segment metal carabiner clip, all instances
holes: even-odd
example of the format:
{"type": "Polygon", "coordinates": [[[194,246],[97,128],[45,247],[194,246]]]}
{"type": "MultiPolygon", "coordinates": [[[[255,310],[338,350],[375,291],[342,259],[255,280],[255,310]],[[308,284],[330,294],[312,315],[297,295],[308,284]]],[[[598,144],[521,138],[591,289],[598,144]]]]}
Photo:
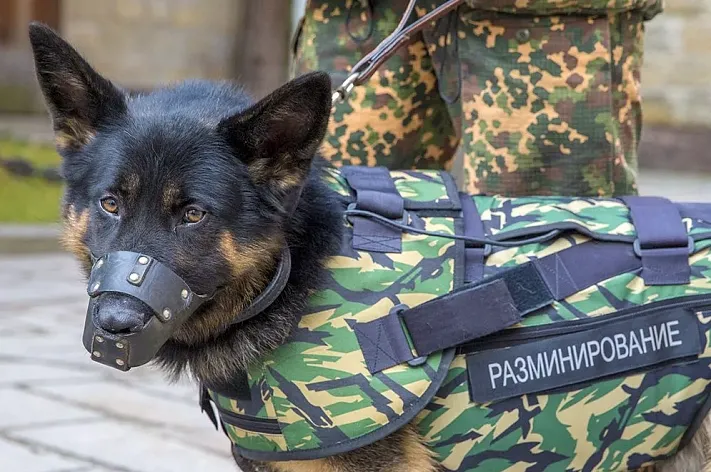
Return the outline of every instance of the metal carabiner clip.
{"type": "Polygon", "coordinates": [[[355,81],[361,76],[360,72],[355,72],[348,76],[344,82],[333,92],[332,99],[332,103],[334,104],[343,102],[350,94],[355,85],[355,81]]]}

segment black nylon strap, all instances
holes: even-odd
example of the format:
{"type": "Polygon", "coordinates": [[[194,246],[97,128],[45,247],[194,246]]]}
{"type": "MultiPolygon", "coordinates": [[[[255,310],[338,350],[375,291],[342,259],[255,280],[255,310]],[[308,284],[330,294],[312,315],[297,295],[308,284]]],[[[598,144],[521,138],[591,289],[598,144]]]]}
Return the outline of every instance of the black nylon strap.
{"type": "MultiPolygon", "coordinates": [[[[476,282],[482,279],[484,274],[485,259],[491,251],[491,246],[487,245],[477,246],[468,243],[465,250],[465,280],[467,283],[476,282]]],[[[460,196],[464,221],[464,234],[471,237],[482,238],[486,237],[484,226],[482,222],[477,208],[471,196],[463,193],[460,196]]]]}
{"type": "MultiPolygon", "coordinates": [[[[457,289],[449,294],[400,312],[400,318],[409,333],[417,356],[421,357],[437,351],[453,347],[502,330],[516,323],[529,314],[558,300],[562,300],[586,288],[617,275],[641,270],[642,262],[629,243],[590,241],[497,273],[480,281],[457,289]]],[[[404,362],[412,362],[414,356],[403,347],[404,333],[393,333],[395,324],[381,318],[367,323],[359,324],[356,330],[366,362],[371,372],[377,372],[404,362]]]]}
{"type": "Polygon", "coordinates": [[[693,242],[689,237],[677,206],[666,198],[642,196],[628,196],[621,199],[629,207],[631,220],[635,227],[637,234],[636,246],[642,260],[643,268],[641,275],[646,285],[669,285],[688,284],[690,280],[689,254],[693,251],[693,242]]]}
{"type": "MultiPolygon", "coordinates": [[[[387,169],[383,167],[358,167],[348,166],[343,169],[342,174],[346,179],[349,185],[356,193],[356,201],[354,209],[371,212],[389,219],[402,219],[404,214],[404,200],[397,190],[387,169]]],[[[394,253],[401,252],[402,231],[396,228],[388,227],[366,218],[356,217],[351,219],[353,226],[353,249],[373,252],[394,253]]]]}
{"type": "Polygon", "coordinates": [[[426,355],[496,332],[521,321],[523,316],[551,303],[554,299],[544,280],[533,263],[527,263],[498,274],[480,283],[420,305],[402,313],[401,317],[412,339],[416,352],[421,356],[426,355]]]}
{"type": "Polygon", "coordinates": [[[233,325],[241,323],[261,313],[273,303],[282,293],[288,282],[291,271],[291,255],[288,246],[283,246],[281,253],[281,257],[276,270],[275,274],[266,288],[251,302],[249,306],[239,313],[235,319],[229,325],[233,325]]]}

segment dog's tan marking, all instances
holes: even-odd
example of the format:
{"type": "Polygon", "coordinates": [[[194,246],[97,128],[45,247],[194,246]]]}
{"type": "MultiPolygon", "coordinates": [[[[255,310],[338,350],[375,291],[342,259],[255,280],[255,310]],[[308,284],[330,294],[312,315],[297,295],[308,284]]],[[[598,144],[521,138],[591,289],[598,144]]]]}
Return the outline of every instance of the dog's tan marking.
{"type": "Polygon", "coordinates": [[[305,175],[304,171],[291,165],[285,165],[282,163],[287,162],[288,156],[282,156],[281,159],[268,160],[266,159],[258,159],[249,166],[249,171],[253,179],[257,183],[269,183],[275,186],[281,191],[285,191],[300,185],[303,182],[305,175]]]}
{"type": "Polygon", "coordinates": [[[88,124],[76,119],[68,118],[58,122],[55,132],[55,145],[60,150],[78,149],[89,143],[95,136],[95,132],[88,124]]]}
{"type": "Polygon", "coordinates": [[[317,460],[303,461],[297,461],[275,462],[269,464],[275,471],[282,472],[338,472],[340,469],[333,467],[332,460],[326,459],[315,459],[317,460]]]}
{"type": "Polygon", "coordinates": [[[131,173],[123,180],[122,185],[122,190],[127,194],[131,196],[137,195],[140,187],[140,176],[135,173],[131,173]]]}
{"type": "Polygon", "coordinates": [[[699,427],[691,441],[684,449],[668,459],[658,464],[656,472],[711,472],[711,415],[708,415],[699,427]]]}
{"type": "Polygon", "coordinates": [[[322,459],[301,461],[270,462],[269,466],[275,471],[280,472],[357,472],[370,470],[364,467],[372,466],[373,470],[393,472],[436,472],[438,468],[433,452],[428,449],[411,423],[392,435],[365,447],[343,454],[322,459]]]}
{"type": "MultiPolygon", "coordinates": [[[[181,328],[173,334],[173,339],[188,344],[207,341],[224,330],[225,326],[257,296],[269,282],[269,278],[276,264],[276,256],[281,248],[280,237],[254,242],[247,245],[239,245],[228,230],[221,234],[219,245],[219,252],[230,268],[231,280],[220,292],[214,301],[215,305],[212,309],[197,316],[189,318],[181,328]]],[[[209,366],[211,376],[219,378],[234,370],[234,366],[225,362],[225,356],[215,356],[215,358],[200,363],[209,366]]],[[[182,265],[191,265],[191,258],[189,253],[178,253],[178,259],[182,265]]],[[[242,361],[236,358],[235,362],[242,361]]]]}
{"type": "Polygon", "coordinates": [[[404,454],[404,462],[402,471],[417,472],[436,472],[438,468],[434,452],[427,447],[420,436],[416,431],[414,427],[407,427],[405,439],[403,446],[404,454]]]}
{"type": "Polygon", "coordinates": [[[260,241],[251,243],[240,247],[229,232],[224,232],[221,236],[219,245],[221,254],[230,266],[235,277],[240,277],[246,273],[256,269],[261,272],[265,272],[272,268],[271,261],[281,245],[278,239],[260,241]]]}
{"type": "Polygon", "coordinates": [[[66,133],[62,131],[56,131],[54,138],[54,142],[57,149],[60,150],[72,149],[75,145],[75,141],[73,137],[66,133]]]}
{"type": "Polygon", "coordinates": [[[174,182],[169,182],[164,186],[162,196],[162,204],[165,211],[168,212],[172,209],[177,205],[180,193],[180,189],[174,182]]]}
{"type": "Polygon", "coordinates": [[[84,264],[90,264],[90,252],[83,240],[87,231],[89,220],[89,210],[85,209],[78,215],[73,205],[67,209],[64,219],[63,229],[60,240],[62,246],[73,254],[84,264]]]}

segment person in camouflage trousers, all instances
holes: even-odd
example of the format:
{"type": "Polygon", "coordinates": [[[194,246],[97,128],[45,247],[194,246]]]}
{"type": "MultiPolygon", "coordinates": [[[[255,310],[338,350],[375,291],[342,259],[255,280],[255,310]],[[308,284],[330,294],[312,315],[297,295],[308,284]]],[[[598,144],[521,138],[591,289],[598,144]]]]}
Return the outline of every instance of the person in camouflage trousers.
{"type": "MultiPolygon", "coordinates": [[[[349,99],[336,106],[322,150],[324,157],[335,165],[385,166],[391,169],[443,168],[459,174],[465,190],[473,194],[610,196],[636,194],[637,152],[642,123],[640,85],[645,23],[663,10],[663,0],[471,0],[418,35],[392,57],[363,85],[354,89],[349,99]],[[462,154],[462,162],[454,162],[458,145],[462,154]]],[[[294,75],[320,69],[330,73],[335,88],[348,76],[350,68],[395,29],[408,0],[309,0],[294,42],[294,75]]],[[[421,0],[415,11],[420,17],[442,2],[421,0]]]]}

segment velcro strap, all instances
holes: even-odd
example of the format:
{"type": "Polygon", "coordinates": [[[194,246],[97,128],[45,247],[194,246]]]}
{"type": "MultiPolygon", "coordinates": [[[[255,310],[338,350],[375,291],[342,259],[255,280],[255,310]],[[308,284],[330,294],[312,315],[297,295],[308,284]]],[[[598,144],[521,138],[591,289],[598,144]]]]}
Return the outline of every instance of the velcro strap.
{"type": "Polygon", "coordinates": [[[562,300],[586,288],[619,274],[632,272],[641,268],[641,260],[635,255],[632,245],[625,243],[617,243],[601,242],[593,240],[533,261],[545,281],[555,300],[562,300]]]}
{"type": "Polygon", "coordinates": [[[500,273],[480,283],[414,307],[401,315],[414,344],[416,351],[420,356],[429,354],[496,332],[521,321],[523,316],[552,302],[553,297],[535,266],[530,262],[500,273]]]}
{"type": "MultiPolygon", "coordinates": [[[[397,190],[387,169],[383,167],[365,167],[345,166],[342,173],[349,185],[356,193],[355,209],[364,210],[376,213],[390,219],[402,219],[404,214],[404,201],[397,190]]],[[[394,253],[401,252],[402,231],[363,217],[354,216],[350,218],[353,225],[353,249],[374,252],[394,253]]]]}
{"type": "Polygon", "coordinates": [[[693,244],[688,235],[677,206],[667,199],[659,197],[628,196],[621,198],[629,208],[631,219],[637,233],[637,240],[635,244],[641,258],[643,267],[641,275],[646,285],[667,285],[688,284],[690,280],[689,254],[693,248],[693,244]]]}
{"type": "Polygon", "coordinates": [[[558,300],[562,300],[586,288],[620,274],[638,271],[643,266],[629,243],[590,241],[500,272],[476,283],[467,285],[451,293],[403,311],[366,323],[355,323],[352,327],[356,333],[369,370],[374,373],[404,362],[412,362],[415,356],[421,357],[471,341],[502,330],[521,321],[523,317],[558,300]],[[415,353],[406,345],[406,335],[401,329],[400,319],[410,336],[415,353]]]}

